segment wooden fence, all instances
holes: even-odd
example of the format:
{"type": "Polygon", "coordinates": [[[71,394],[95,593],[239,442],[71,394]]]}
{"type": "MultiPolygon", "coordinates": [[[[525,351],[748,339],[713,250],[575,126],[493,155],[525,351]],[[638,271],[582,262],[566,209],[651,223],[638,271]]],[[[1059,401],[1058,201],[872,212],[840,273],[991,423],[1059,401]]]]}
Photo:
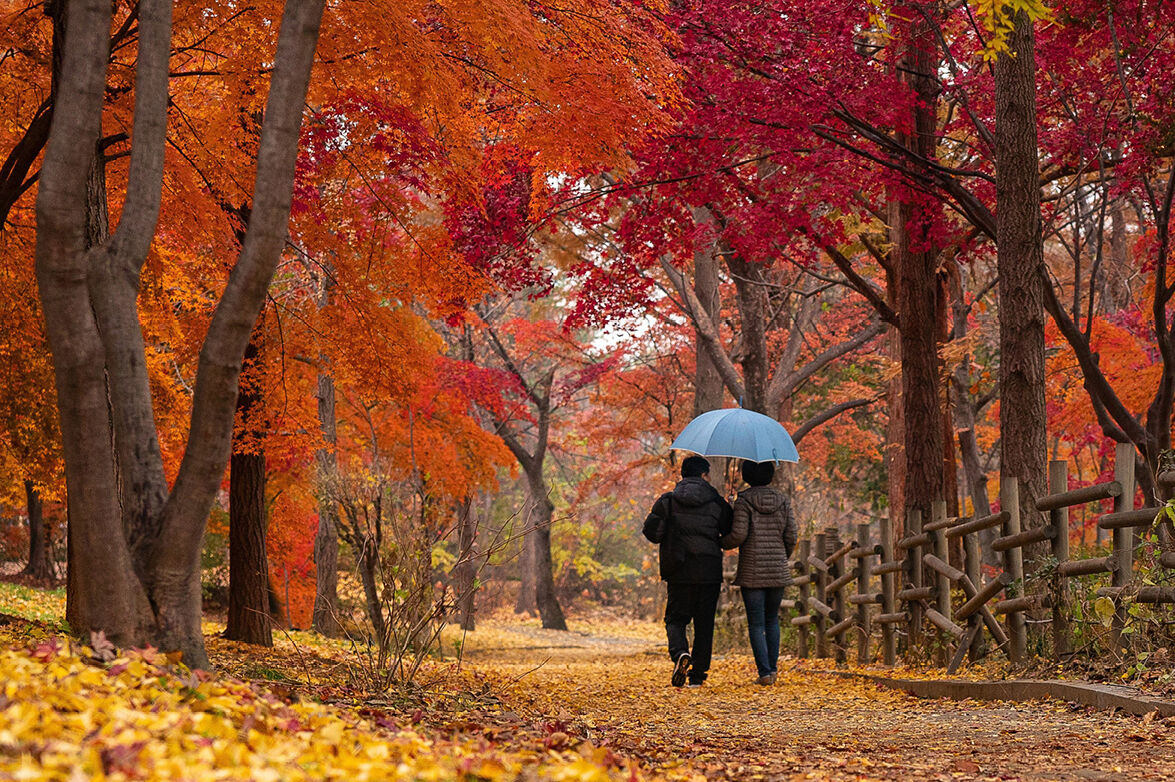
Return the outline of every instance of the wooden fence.
{"type": "MultiPolygon", "coordinates": [[[[913,510],[907,519],[905,536],[894,543],[888,516],[879,520],[879,543],[870,543],[870,524],[858,524],[854,538],[843,542],[834,528],[798,543],[793,564],[797,572],[798,598],[784,603],[797,630],[797,654],[807,658],[814,642],[814,655],[846,660],[850,635],[855,635],[856,659],[863,664],[879,657],[885,665],[896,664],[899,635],[905,635],[906,648],[922,648],[925,630],[938,635],[941,661],[953,673],[968,654],[975,660],[992,645],[1018,664],[1027,658],[1026,615],[1051,616],[1052,650],[1057,659],[1071,652],[1073,639],[1068,584],[1070,578],[1104,573],[1110,582],[1095,593],[1114,602],[1110,644],[1116,653],[1121,647],[1127,603],[1175,603],[1175,587],[1147,585],[1134,576],[1135,543],[1150,527],[1158,534],[1160,568],[1175,569],[1175,530],[1165,515],[1155,522],[1159,508],[1132,509],[1135,491],[1133,446],[1119,444],[1115,457],[1114,480],[1069,491],[1066,461],[1049,462],[1049,494],[1039,499],[1032,519],[1021,519],[1017,479],[1004,477],[1000,490],[1001,512],[980,518],[947,518],[945,502],[934,503],[930,520],[913,510]],[[1114,510],[1098,519],[1098,527],[1113,531],[1109,556],[1070,560],[1068,508],[1112,498],[1114,510]],[[1051,561],[1034,594],[1025,592],[1024,547],[1046,541],[1051,545],[1051,561]],[[1000,528],[991,548],[1002,556],[1002,571],[985,582],[981,577],[979,531],[1000,528]],[[961,538],[962,570],[950,564],[952,543],[961,538]]],[[[1175,469],[1157,475],[1160,498],[1165,501],[1175,489],[1175,469]]]]}

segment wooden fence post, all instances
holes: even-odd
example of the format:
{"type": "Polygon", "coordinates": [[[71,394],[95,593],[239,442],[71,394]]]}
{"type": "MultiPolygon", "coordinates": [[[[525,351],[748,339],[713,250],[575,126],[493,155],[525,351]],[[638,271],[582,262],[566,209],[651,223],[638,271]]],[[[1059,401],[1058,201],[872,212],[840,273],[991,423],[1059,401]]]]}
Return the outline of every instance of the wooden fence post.
{"type": "MultiPolygon", "coordinates": [[[[1000,486],[1001,508],[1008,514],[1003,525],[1002,536],[1018,535],[1021,531],[1018,480],[1015,476],[1002,477],[1000,486]]],[[[1019,664],[1025,662],[1027,651],[1026,624],[1023,611],[1013,610],[1007,613],[1009,644],[1009,658],[1014,663],[1019,664]]],[[[1024,596],[1024,578],[1022,550],[1019,546],[1013,546],[1004,551],[1005,571],[1013,580],[1006,590],[1011,598],[1024,596]]]]}
{"type": "Polygon", "coordinates": [[[809,626],[811,622],[811,612],[809,605],[811,575],[813,571],[807,560],[810,555],[811,543],[807,539],[797,542],[798,560],[802,566],[800,572],[799,582],[798,615],[793,622],[797,629],[798,657],[806,659],[809,655],[809,626]]]}
{"type": "MultiPolygon", "coordinates": [[[[963,536],[964,558],[964,569],[971,582],[978,587],[982,586],[980,540],[977,532],[973,532],[963,536]]],[[[974,662],[984,653],[984,644],[982,634],[977,632],[974,636],[969,651],[969,658],[974,662]]],[[[968,619],[969,627],[982,622],[981,614],[978,612],[968,619]]]]}
{"type": "MultiPolygon", "coordinates": [[[[826,626],[825,617],[821,614],[817,614],[812,616],[815,624],[815,653],[817,658],[828,658],[827,640],[825,632],[826,626]]],[[[828,575],[826,571],[818,568],[813,568],[812,576],[815,580],[815,598],[822,603],[826,603],[826,587],[828,580],[828,575]]],[[[826,537],[825,533],[818,533],[815,537],[814,551],[812,557],[822,560],[825,555],[826,537]]]]}
{"type": "MultiPolygon", "coordinates": [[[[1118,513],[1125,512],[1133,509],[1135,489],[1135,473],[1134,446],[1130,443],[1118,443],[1115,452],[1115,479],[1121,486],[1121,493],[1113,500],[1113,512],[1118,513]]],[[[1118,567],[1112,572],[1111,581],[1113,587],[1125,587],[1130,583],[1132,576],[1134,529],[1130,527],[1114,528],[1112,537],[1113,547],[1112,555],[1118,567]]],[[[1126,621],[1126,610],[1119,598],[1115,597],[1115,613],[1111,630],[1111,635],[1113,654],[1119,655],[1123,645],[1122,631],[1126,621]]]]}
{"type": "MultiPolygon", "coordinates": [[[[932,501],[932,522],[935,528],[931,534],[931,538],[934,555],[944,563],[949,562],[948,542],[941,525],[945,523],[946,515],[946,502],[942,500],[932,501]]],[[[951,620],[951,580],[941,572],[935,572],[936,588],[936,609],[946,620],[951,620]]],[[[943,641],[938,654],[940,665],[946,665],[949,654],[949,644],[946,633],[940,633],[940,637],[943,641]]]]}
{"type": "MultiPolygon", "coordinates": [[[[907,639],[907,650],[919,646],[922,641],[923,610],[921,600],[916,598],[907,602],[907,611],[909,615],[907,639]]],[[[907,589],[920,589],[923,585],[923,570],[920,546],[911,546],[905,549],[907,589]]],[[[912,537],[922,533],[922,514],[920,509],[914,508],[908,511],[905,537],[912,537]]]]}
{"type": "MultiPolygon", "coordinates": [[[[1069,616],[1067,581],[1059,566],[1069,560],[1069,507],[1062,507],[1049,511],[1051,524],[1054,530],[1051,546],[1056,568],[1052,580],[1052,617],[1053,659],[1058,660],[1064,655],[1071,654],[1071,630],[1069,616]]],[[[1051,460],[1049,464],[1049,494],[1059,494],[1068,491],[1068,479],[1067,460],[1051,460]]]]}
{"type": "MultiPolygon", "coordinates": [[[[881,552],[881,565],[885,566],[894,561],[892,522],[887,512],[880,519],[879,529],[881,552]]],[[[881,622],[883,663],[892,668],[896,663],[896,636],[894,622],[881,622]]],[[[882,613],[891,616],[897,612],[895,593],[895,576],[893,572],[885,572],[881,574],[882,596],[882,613]]]]}
{"type": "MultiPolygon", "coordinates": [[[[856,560],[857,582],[857,594],[862,597],[868,593],[869,581],[869,566],[868,557],[864,555],[869,546],[869,523],[860,523],[857,528],[858,556],[856,560]]],[[[857,605],[856,617],[857,631],[857,664],[865,664],[869,659],[869,608],[866,603],[862,602],[857,605]]]]}

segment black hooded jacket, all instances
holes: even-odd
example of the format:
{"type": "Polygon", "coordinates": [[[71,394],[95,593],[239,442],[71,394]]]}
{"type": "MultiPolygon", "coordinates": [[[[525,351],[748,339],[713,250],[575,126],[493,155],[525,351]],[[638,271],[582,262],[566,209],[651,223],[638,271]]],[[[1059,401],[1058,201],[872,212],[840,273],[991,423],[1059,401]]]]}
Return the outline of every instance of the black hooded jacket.
{"type": "Polygon", "coordinates": [[[643,526],[643,535],[652,542],[660,544],[660,574],[663,581],[682,583],[720,583],[723,575],[721,537],[729,533],[732,527],[732,508],[709,483],[699,476],[680,480],[672,492],[667,492],[657,499],[643,526]]]}

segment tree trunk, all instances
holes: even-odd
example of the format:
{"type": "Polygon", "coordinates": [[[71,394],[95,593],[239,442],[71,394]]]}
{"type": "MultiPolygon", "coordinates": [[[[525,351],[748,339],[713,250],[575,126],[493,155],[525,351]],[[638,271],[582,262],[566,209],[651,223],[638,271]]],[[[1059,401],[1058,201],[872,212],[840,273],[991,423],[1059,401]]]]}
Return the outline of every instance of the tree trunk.
{"type": "Polygon", "coordinates": [[[29,549],[29,560],[22,574],[41,581],[53,581],[54,574],[49,554],[50,547],[49,532],[43,516],[43,506],[39,491],[31,480],[24,480],[26,495],[30,542],[29,549]]]}
{"type": "MultiPolygon", "coordinates": [[[[908,509],[921,509],[924,519],[930,519],[931,503],[942,498],[944,489],[942,427],[937,331],[937,250],[930,230],[936,218],[937,203],[910,188],[905,188],[898,199],[891,226],[892,256],[897,278],[897,304],[901,325],[902,391],[904,427],[903,442],[906,468],[903,517],[908,509]]],[[[909,24],[902,61],[902,77],[917,96],[912,124],[913,133],[901,141],[919,157],[931,161],[936,159],[938,82],[936,76],[939,59],[932,24],[923,14],[915,13],[909,24]]],[[[926,14],[935,15],[934,4],[926,4],[926,14]]]]}
{"type": "Polygon", "coordinates": [[[1114,200],[1110,208],[1110,214],[1112,223],[1107,261],[1101,280],[1102,307],[1106,313],[1114,313],[1130,307],[1131,301],[1131,294],[1129,282],[1131,267],[1127,240],[1127,227],[1123,200],[1119,198],[1114,200]]]}
{"type": "MultiPolygon", "coordinates": [[[[724,384],[716,363],[708,350],[703,347],[702,338],[695,322],[695,373],[693,414],[694,418],[705,412],[720,408],[723,402],[724,384]]],[[[694,292],[711,321],[717,323],[721,309],[719,268],[715,255],[715,243],[711,237],[704,243],[699,243],[694,252],[694,292]]],[[[695,210],[695,220],[699,220],[699,215],[704,210],[695,210]]]]}
{"type": "Polygon", "coordinates": [[[224,635],[228,639],[268,647],[273,645],[271,618],[269,612],[269,576],[266,543],[267,524],[266,511],[266,477],[265,454],[260,441],[265,432],[261,418],[264,401],[258,389],[260,366],[259,332],[255,332],[245,352],[245,365],[237,401],[238,425],[234,430],[234,448],[230,460],[229,516],[229,552],[230,564],[227,626],[224,635]]]}
{"type": "MultiPolygon", "coordinates": [[[[904,452],[904,441],[905,423],[901,373],[896,373],[887,384],[886,395],[887,419],[884,458],[887,477],[888,514],[894,539],[886,542],[891,547],[902,537],[905,523],[904,509],[905,505],[906,464],[904,452]]],[[[886,352],[890,359],[901,365],[901,332],[896,328],[890,328],[886,336],[886,352]]],[[[897,309],[897,286],[895,276],[888,273],[887,297],[892,308],[897,309]]],[[[890,202],[891,216],[896,210],[896,202],[890,202]]],[[[895,218],[891,217],[891,225],[895,218]]]]}
{"type": "Polygon", "coordinates": [[[36,263],[38,287],[54,364],[69,503],[72,610],[66,611],[75,632],[103,631],[117,646],[153,646],[180,653],[191,667],[207,667],[200,622],[200,554],[205,523],[228,463],[240,363],[286,240],[301,119],[323,6],[322,0],[289,3],[283,16],[258,152],[251,218],[244,246],[217,306],[200,354],[189,437],[174,487],[166,494],[145,367],[146,362],[135,308],[139,277],[157,228],[166,136],[172,3],[161,0],[139,2],[134,127],[126,193],[118,227],[109,240],[87,250],[87,178],[101,131],[112,6],[100,0],[74,0],[70,4],[58,97],[38,185],[36,263]]]}
{"type": "Polygon", "coordinates": [[[475,597],[478,567],[476,542],[477,522],[471,497],[467,496],[458,504],[458,559],[455,568],[456,611],[458,615],[460,627],[464,630],[472,632],[475,628],[475,597]]]}
{"type": "Polygon", "coordinates": [[[730,252],[726,255],[728,266],[734,279],[740,318],[741,360],[745,399],[738,400],[741,407],[761,413],[771,415],[778,412],[766,410],[767,390],[770,374],[766,339],[767,295],[762,283],[762,270],[757,264],[747,262],[736,253],[730,252]]]}
{"type": "MultiPolygon", "coordinates": [[[[958,478],[958,464],[956,459],[953,408],[951,401],[952,387],[950,378],[940,371],[940,408],[942,412],[943,478],[943,493],[942,497],[945,501],[947,515],[958,517],[960,513],[958,478]]],[[[947,273],[939,272],[938,279],[936,305],[937,341],[936,353],[940,355],[943,347],[951,338],[948,314],[951,302],[951,292],[947,273]]],[[[961,539],[956,539],[952,556],[957,553],[960,561],[962,556],[961,539]]]]}
{"type": "Polygon", "coordinates": [[[567,630],[566,622],[555,592],[550,530],[554,508],[548,496],[548,490],[543,477],[540,473],[527,475],[530,494],[531,516],[534,526],[530,534],[533,569],[535,576],[535,601],[542,620],[542,627],[548,629],[567,630]]]}
{"type": "MultiPolygon", "coordinates": [[[[1019,11],[1009,42],[1010,51],[998,57],[995,67],[997,231],[999,284],[1001,476],[1019,479],[1021,524],[1024,529],[1040,526],[1034,502],[1046,492],[1046,433],[1044,337],[1045,274],[1042,243],[1036,108],[1034,39],[1031,20],[1019,11]]],[[[1047,549],[1043,543],[1029,548],[1026,565],[1037,559],[1047,549]]]]}
{"type": "Polygon", "coordinates": [[[529,489],[527,499],[524,505],[523,521],[524,531],[520,541],[520,551],[518,559],[519,579],[519,589],[514,608],[515,614],[535,614],[538,610],[536,595],[537,586],[536,581],[534,545],[534,526],[537,521],[529,500],[529,489]]]}
{"type": "MultiPolygon", "coordinates": [[[[338,476],[336,448],[337,440],[336,398],[334,380],[329,370],[328,357],[320,351],[317,384],[317,415],[323,438],[323,447],[316,450],[315,458],[320,497],[318,504],[319,521],[315,536],[313,554],[315,566],[315,599],[312,616],[312,627],[316,632],[329,637],[338,637],[342,630],[339,619],[337,590],[338,580],[339,522],[337,505],[327,488],[338,476]]],[[[319,308],[325,307],[329,302],[333,269],[324,269],[319,296],[319,308]]]]}
{"type": "Polygon", "coordinates": [[[390,640],[382,611],[377,574],[379,554],[377,543],[370,537],[366,537],[361,544],[358,553],[359,559],[358,563],[368,616],[371,622],[376,642],[381,651],[385,651],[390,640]]]}

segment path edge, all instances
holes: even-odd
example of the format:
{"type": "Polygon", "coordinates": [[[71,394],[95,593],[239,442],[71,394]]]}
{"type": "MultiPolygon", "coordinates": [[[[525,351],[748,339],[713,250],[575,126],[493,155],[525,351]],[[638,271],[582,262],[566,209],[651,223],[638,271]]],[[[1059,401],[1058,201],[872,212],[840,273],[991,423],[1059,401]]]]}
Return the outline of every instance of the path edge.
{"type": "Polygon", "coordinates": [[[1085,705],[1104,710],[1119,709],[1129,714],[1140,715],[1156,712],[1162,717],[1175,716],[1175,701],[1144,695],[1127,686],[1084,683],[1056,680],[939,680],[905,679],[880,675],[846,671],[814,671],[841,677],[866,680],[888,688],[900,690],[920,698],[948,698],[958,700],[972,699],[986,701],[1027,701],[1051,698],[1085,705]]]}

